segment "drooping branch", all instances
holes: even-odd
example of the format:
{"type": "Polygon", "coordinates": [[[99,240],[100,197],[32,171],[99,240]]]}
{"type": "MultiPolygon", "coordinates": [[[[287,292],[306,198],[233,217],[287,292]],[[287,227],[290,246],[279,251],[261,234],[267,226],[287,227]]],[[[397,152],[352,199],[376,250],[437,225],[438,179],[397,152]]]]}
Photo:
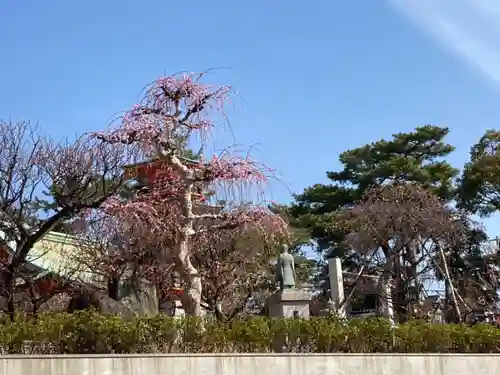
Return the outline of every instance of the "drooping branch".
{"type": "MultiPolygon", "coordinates": [[[[185,303],[187,312],[196,315],[201,314],[201,299],[202,289],[200,273],[192,263],[192,237],[210,231],[236,230],[250,222],[263,222],[266,216],[274,217],[271,211],[262,209],[228,210],[213,214],[195,212],[194,208],[196,201],[208,186],[216,187],[221,183],[233,183],[238,182],[262,184],[267,178],[264,170],[248,158],[240,158],[227,154],[220,157],[207,158],[201,154],[199,161],[192,163],[180,157],[181,149],[192,134],[210,131],[215,125],[214,115],[220,114],[224,116],[223,105],[232,90],[226,86],[203,85],[200,80],[204,74],[182,74],[159,79],[149,86],[141,103],[128,111],[117,128],[93,134],[95,138],[105,143],[134,145],[145,157],[154,157],[164,166],[158,170],[148,191],[136,197],[130,202],[123,202],[119,200],[109,201],[106,207],[108,213],[120,217],[124,223],[140,220],[139,226],[150,226],[153,233],[168,232],[170,246],[164,248],[164,258],[168,258],[167,251],[175,259],[188,286],[185,303]],[[202,227],[196,226],[197,221],[206,224],[202,227]],[[212,225],[206,221],[213,221],[212,225]]],[[[283,231],[284,222],[272,219],[273,225],[269,225],[264,229],[283,231]]]]}

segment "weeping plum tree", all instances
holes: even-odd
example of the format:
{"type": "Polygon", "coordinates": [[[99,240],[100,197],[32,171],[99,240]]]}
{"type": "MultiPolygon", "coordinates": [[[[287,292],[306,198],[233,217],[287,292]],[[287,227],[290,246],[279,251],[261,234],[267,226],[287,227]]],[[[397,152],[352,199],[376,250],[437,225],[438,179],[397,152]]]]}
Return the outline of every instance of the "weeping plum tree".
{"type": "Polygon", "coordinates": [[[206,85],[201,83],[202,74],[182,74],[159,79],[148,87],[142,101],[127,112],[117,127],[93,135],[106,144],[130,144],[146,159],[157,159],[162,166],[150,189],[130,200],[124,201],[117,196],[107,201],[104,208],[107,214],[115,218],[120,224],[143,234],[146,230],[150,236],[160,239],[163,247],[161,256],[165,262],[172,258],[185,282],[187,291],[183,295],[183,306],[188,315],[201,316],[202,277],[192,260],[193,249],[192,244],[194,239],[202,240],[204,232],[214,235],[220,231],[248,229],[257,229],[270,236],[286,234],[286,226],[282,219],[262,206],[247,206],[242,210],[240,205],[235,206],[227,205],[223,210],[208,213],[196,209],[197,205],[207,200],[207,187],[228,186],[235,189],[239,183],[262,185],[270,176],[270,171],[247,157],[240,157],[228,152],[210,157],[200,154],[197,161],[187,160],[180,155],[184,145],[192,136],[198,135],[202,137],[215,127],[214,116],[223,113],[223,105],[231,93],[230,87],[206,85]]]}

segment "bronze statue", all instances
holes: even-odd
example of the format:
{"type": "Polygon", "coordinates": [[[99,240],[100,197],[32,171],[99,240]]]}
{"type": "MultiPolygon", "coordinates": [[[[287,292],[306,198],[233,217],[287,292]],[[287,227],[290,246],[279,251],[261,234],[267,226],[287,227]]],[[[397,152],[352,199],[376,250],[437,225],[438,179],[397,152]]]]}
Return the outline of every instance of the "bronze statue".
{"type": "Polygon", "coordinates": [[[295,289],[295,277],[296,279],[295,270],[294,259],[293,255],[288,252],[288,246],[283,244],[283,251],[280,255],[277,262],[276,267],[276,277],[279,284],[280,290],[289,289],[295,289]]]}

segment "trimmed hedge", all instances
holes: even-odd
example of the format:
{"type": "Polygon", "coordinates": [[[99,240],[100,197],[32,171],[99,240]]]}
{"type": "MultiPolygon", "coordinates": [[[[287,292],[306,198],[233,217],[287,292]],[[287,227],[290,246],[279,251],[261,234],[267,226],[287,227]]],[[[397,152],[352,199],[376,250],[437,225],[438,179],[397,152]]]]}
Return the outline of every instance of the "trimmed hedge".
{"type": "Polygon", "coordinates": [[[153,353],[277,352],[322,353],[479,353],[500,353],[500,329],[487,325],[436,325],[418,322],[413,322],[392,328],[388,322],[381,319],[341,322],[332,318],[315,318],[310,320],[253,318],[224,323],[211,320],[203,321],[189,318],[179,319],[162,316],[124,320],[117,317],[102,315],[92,312],[82,312],[77,314],[41,315],[36,320],[19,317],[13,322],[3,317],[0,323],[0,354],[18,354],[153,353]]]}

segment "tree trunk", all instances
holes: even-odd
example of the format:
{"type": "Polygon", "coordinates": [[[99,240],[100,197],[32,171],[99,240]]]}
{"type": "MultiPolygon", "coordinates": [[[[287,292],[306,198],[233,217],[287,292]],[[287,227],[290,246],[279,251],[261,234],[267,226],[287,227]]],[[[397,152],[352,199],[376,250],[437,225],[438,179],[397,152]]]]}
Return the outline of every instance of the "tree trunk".
{"type": "Polygon", "coordinates": [[[188,236],[182,236],[179,246],[178,261],[179,269],[187,285],[187,292],[183,294],[181,298],[184,310],[188,316],[202,316],[201,304],[202,286],[201,278],[197,269],[192,264],[189,255],[189,247],[188,243],[189,239],[188,236]]]}
{"type": "MultiPolygon", "coordinates": [[[[194,316],[202,316],[201,304],[202,286],[201,277],[198,271],[193,265],[190,259],[190,237],[195,233],[193,228],[194,224],[193,205],[192,198],[194,182],[194,172],[184,165],[176,155],[169,155],[167,159],[181,175],[183,179],[183,190],[181,195],[182,215],[182,219],[176,256],[179,269],[187,285],[187,293],[184,293],[182,299],[183,307],[187,315],[194,316]]],[[[164,258],[168,259],[168,255],[164,258]]]]}
{"type": "Polygon", "coordinates": [[[114,300],[118,300],[119,296],[119,283],[120,281],[118,277],[111,277],[108,279],[107,286],[108,296],[114,300]]]}
{"type": "Polygon", "coordinates": [[[0,307],[3,311],[8,313],[13,320],[15,313],[14,288],[14,272],[12,264],[0,270],[0,307]]]}
{"type": "Polygon", "coordinates": [[[404,323],[408,318],[408,307],[407,294],[408,286],[407,280],[404,279],[402,274],[403,272],[401,262],[401,257],[398,253],[394,260],[394,266],[393,271],[395,275],[395,286],[393,306],[394,306],[395,314],[399,323],[404,323]]]}

